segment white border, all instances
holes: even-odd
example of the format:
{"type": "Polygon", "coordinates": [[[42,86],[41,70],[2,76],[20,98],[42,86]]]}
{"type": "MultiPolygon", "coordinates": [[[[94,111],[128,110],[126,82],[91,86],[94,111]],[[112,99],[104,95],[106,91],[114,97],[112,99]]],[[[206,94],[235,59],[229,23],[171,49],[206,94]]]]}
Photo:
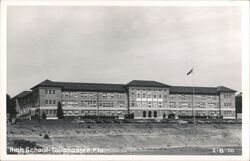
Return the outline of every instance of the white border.
{"type": "Polygon", "coordinates": [[[1,136],[1,151],[0,155],[2,160],[145,160],[192,160],[218,160],[237,161],[235,160],[247,161],[249,160],[249,99],[249,44],[249,1],[180,1],[113,1],[87,1],[75,0],[71,1],[49,0],[51,1],[45,0],[41,1],[37,0],[1,0],[1,56],[0,54],[1,75],[0,89],[1,95],[0,105],[1,136]],[[242,136],[243,134],[242,140],[243,152],[242,156],[194,156],[190,155],[186,156],[178,156],[142,155],[114,155],[116,156],[108,155],[47,155],[6,155],[6,149],[2,147],[6,147],[6,110],[5,106],[6,102],[6,92],[7,82],[6,80],[7,76],[6,63],[7,65],[6,53],[7,49],[6,48],[7,43],[6,40],[6,26],[7,6],[13,6],[11,5],[26,6],[38,5],[41,6],[238,6],[242,8],[242,77],[243,107],[248,107],[248,108],[243,108],[243,122],[242,129],[243,127],[242,136]]]}

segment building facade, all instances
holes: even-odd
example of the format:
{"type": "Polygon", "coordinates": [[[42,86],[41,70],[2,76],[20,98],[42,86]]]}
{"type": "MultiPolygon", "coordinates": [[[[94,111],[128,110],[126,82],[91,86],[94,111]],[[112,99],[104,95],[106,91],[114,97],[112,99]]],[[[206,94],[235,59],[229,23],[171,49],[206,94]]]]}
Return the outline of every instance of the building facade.
{"type": "Polygon", "coordinates": [[[154,81],[134,80],[126,84],[108,84],[86,83],[57,82],[46,80],[31,88],[31,91],[24,91],[13,98],[16,103],[16,107],[20,117],[29,117],[37,115],[41,118],[42,112],[46,114],[47,118],[56,119],[57,109],[58,103],[60,102],[63,108],[64,116],[69,117],[96,116],[114,116],[122,119],[126,113],[134,114],[135,118],[141,119],[146,118],[160,118],[167,117],[171,114],[177,117],[184,116],[201,116],[214,117],[223,116],[223,118],[235,118],[235,90],[223,86],[215,87],[198,87],[172,86],[154,81]]]}

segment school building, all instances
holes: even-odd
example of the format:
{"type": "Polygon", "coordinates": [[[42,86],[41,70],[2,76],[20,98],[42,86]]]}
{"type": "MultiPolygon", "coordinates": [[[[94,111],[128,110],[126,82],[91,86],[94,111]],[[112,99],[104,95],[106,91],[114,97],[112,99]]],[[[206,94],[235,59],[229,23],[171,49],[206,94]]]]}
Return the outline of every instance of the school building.
{"type": "Polygon", "coordinates": [[[66,117],[97,116],[115,116],[122,119],[126,113],[134,114],[135,118],[141,119],[144,118],[152,118],[161,119],[165,115],[167,118],[170,114],[177,117],[182,116],[207,116],[212,117],[223,116],[223,118],[235,118],[235,90],[223,86],[213,87],[201,87],[179,86],[172,86],[156,81],[134,80],[126,84],[81,83],[73,82],[57,82],[49,80],[46,80],[33,87],[28,91],[24,91],[13,98],[16,103],[16,108],[18,112],[18,116],[24,118],[29,118],[32,116],[37,115],[41,116],[44,111],[48,119],[56,119],[57,109],[58,103],[61,103],[65,118],[66,117]]]}

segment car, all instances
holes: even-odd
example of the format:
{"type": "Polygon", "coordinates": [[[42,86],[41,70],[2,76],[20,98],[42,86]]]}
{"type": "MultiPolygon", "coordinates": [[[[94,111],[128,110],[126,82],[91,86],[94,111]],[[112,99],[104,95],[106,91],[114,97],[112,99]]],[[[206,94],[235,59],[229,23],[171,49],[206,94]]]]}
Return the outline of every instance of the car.
{"type": "Polygon", "coordinates": [[[103,123],[105,121],[101,119],[98,119],[94,121],[97,123],[103,123]]]}
{"type": "Polygon", "coordinates": [[[86,122],[83,120],[73,120],[72,123],[79,124],[84,124],[86,122]]]}
{"type": "Polygon", "coordinates": [[[178,124],[187,124],[188,122],[189,121],[182,120],[178,120],[178,124]]]}
{"type": "Polygon", "coordinates": [[[97,122],[95,121],[90,119],[86,119],[85,121],[87,124],[91,124],[92,123],[93,124],[97,122]]]}
{"type": "Polygon", "coordinates": [[[114,121],[109,119],[107,119],[102,121],[105,123],[114,123],[114,121]]]}

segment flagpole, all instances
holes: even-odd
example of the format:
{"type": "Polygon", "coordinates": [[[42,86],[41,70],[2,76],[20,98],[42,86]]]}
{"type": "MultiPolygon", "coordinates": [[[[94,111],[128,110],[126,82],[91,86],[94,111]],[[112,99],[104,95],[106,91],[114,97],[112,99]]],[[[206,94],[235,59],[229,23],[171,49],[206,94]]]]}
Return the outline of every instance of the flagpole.
{"type": "MultiPolygon", "coordinates": [[[[195,125],[195,114],[194,103],[195,89],[194,85],[195,83],[194,77],[194,73],[193,71],[192,82],[193,89],[192,94],[193,94],[192,99],[192,104],[193,118],[193,122],[195,125]]],[[[193,67],[192,69],[194,69],[193,67]]]]}
{"type": "Polygon", "coordinates": [[[192,105],[194,105],[192,107],[194,119],[194,125],[195,123],[195,115],[194,102],[194,97],[195,93],[194,86],[194,73],[193,75],[193,101],[192,105]]]}

